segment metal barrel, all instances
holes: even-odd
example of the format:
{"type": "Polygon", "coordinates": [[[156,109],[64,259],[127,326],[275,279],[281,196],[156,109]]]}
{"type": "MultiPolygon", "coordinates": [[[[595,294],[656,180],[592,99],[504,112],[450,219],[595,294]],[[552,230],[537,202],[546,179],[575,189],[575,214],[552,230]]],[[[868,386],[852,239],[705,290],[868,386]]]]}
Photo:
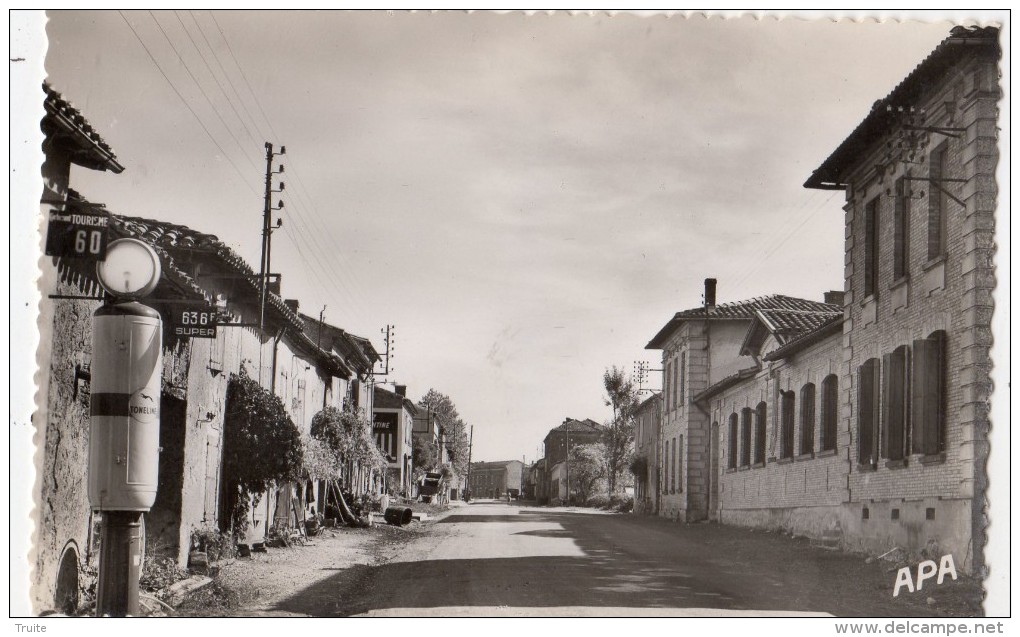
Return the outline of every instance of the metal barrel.
{"type": "Polygon", "coordinates": [[[412,511],[410,508],[400,507],[390,507],[385,510],[384,517],[385,521],[389,524],[399,526],[403,526],[409,524],[412,519],[412,511]]]}

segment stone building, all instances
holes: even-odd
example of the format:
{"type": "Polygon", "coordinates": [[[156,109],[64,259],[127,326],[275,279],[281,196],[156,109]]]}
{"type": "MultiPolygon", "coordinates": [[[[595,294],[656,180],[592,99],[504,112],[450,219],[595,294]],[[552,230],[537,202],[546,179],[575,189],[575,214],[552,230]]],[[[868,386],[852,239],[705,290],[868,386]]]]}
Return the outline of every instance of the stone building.
{"type": "MultiPolygon", "coordinates": [[[[318,345],[307,336],[295,302],[287,302],[274,293],[268,294],[262,336],[257,328],[260,320],[258,275],[239,256],[217,238],[180,225],[110,212],[68,188],[69,163],[122,171],[109,148],[74,108],[47,86],[43,128],[47,133],[43,210],[84,210],[106,216],[110,240],[130,236],[152,245],[161,260],[162,280],[146,300],[163,318],[163,363],[160,405],[160,453],[157,498],[150,512],[144,516],[146,555],[169,556],[186,567],[193,531],[225,529],[231,524],[224,503],[222,464],[227,388],[232,376],[243,371],[278,396],[301,433],[307,436],[312,416],[325,405],[340,406],[352,396],[352,381],[359,373],[367,381],[372,368],[318,345]],[[186,337],[174,324],[183,307],[213,312],[216,320],[215,338],[186,337]]],[[[36,489],[33,601],[38,609],[69,609],[77,603],[81,572],[94,566],[98,544],[98,517],[91,508],[86,491],[93,314],[102,301],[92,259],[53,258],[44,260],[38,323],[45,337],[39,349],[35,422],[40,468],[36,489]]],[[[278,493],[269,493],[253,509],[248,542],[260,542],[276,516],[291,524],[291,510],[278,507],[278,493]]],[[[282,485],[287,505],[296,485],[282,485]]]]}
{"type": "Polygon", "coordinates": [[[781,295],[771,295],[739,302],[716,304],[716,279],[707,279],[705,283],[705,306],[677,313],[652,339],[645,348],[662,350],[663,377],[663,411],[658,462],[660,495],[659,515],[687,522],[703,520],[710,517],[710,492],[716,488],[717,469],[713,464],[713,443],[709,415],[693,398],[718,382],[742,373],[748,366],[747,358],[741,355],[749,329],[760,311],[772,316],[798,315],[802,316],[831,315],[839,311],[839,306],[820,301],[813,301],[781,295]]]}
{"type": "Polygon", "coordinates": [[[846,449],[849,475],[845,534],[849,540],[873,549],[895,546],[953,554],[956,565],[974,571],[983,567],[985,461],[988,450],[992,293],[995,283],[993,234],[995,225],[1000,46],[998,28],[957,28],[888,95],[877,101],[864,119],[807,180],[805,187],[845,190],[845,318],[843,328],[843,363],[839,370],[841,415],[839,448],[846,449]]]}
{"type": "Polygon", "coordinates": [[[634,460],[631,467],[634,471],[634,512],[644,514],[657,514],[660,491],[658,468],[659,468],[659,436],[661,431],[662,399],[660,394],[654,393],[638,405],[635,415],[634,460]]]}
{"type": "Polygon", "coordinates": [[[519,460],[480,462],[471,463],[469,473],[469,485],[473,498],[504,498],[508,493],[515,498],[520,496],[523,483],[523,477],[524,463],[519,460]]]}

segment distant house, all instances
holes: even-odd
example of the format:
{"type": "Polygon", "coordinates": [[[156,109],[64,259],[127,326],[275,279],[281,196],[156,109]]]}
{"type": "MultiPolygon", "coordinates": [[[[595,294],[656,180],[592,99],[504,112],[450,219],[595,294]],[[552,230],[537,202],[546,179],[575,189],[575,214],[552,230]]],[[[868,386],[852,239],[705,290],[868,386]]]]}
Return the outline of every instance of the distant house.
{"type": "Polygon", "coordinates": [[[520,497],[523,481],[523,474],[524,462],[517,460],[508,461],[476,462],[470,465],[468,482],[473,498],[504,498],[508,493],[513,497],[520,497]]]}
{"type": "Polygon", "coordinates": [[[603,425],[591,419],[579,420],[567,417],[562,424],[551,430],[544,439],[544,447],[545,477],[543,481],[545,489],[539,496],[541,501],[556,504],[568,502],[568,496],[577,495],[576,484],[571,484],[567,460],[570,449],[579,445],[598,443],[603,435],[603,425]]]}
{"type": "Polygon", "coordinates": [[[662,398],[660,394],[654,393],[638,405],[635,415],[634,461],[631,466],[634,471],[634,512],[644,514],[657,514],[659,497],[659,450],[659,437],[661,432],[662,398]]]}
{"type": "Polygon", "coordinates": [[[392,392],[376,384],[374,390],[373,413],[373,432],[380,448],[389,461],[389,472],[387,478],[387,489],[394,494],[412,495],[413,467],[412,455],[413,429],[413,421],[419,410],[417,406],[406,397],[406,386],[398,384],[392,392]]]}

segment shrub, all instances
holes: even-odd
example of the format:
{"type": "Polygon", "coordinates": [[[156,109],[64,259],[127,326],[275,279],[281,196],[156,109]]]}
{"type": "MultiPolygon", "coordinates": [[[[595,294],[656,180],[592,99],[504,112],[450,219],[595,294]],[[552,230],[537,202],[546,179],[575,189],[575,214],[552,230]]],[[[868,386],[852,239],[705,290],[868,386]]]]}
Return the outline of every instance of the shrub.
{"type": "Polygon", "coordinates": [[[584,504],[588,507],[597,508],[606,508],[610,502],[610,498],[607,494],[601,493],[597,493],[588,497],[584,504]]]}

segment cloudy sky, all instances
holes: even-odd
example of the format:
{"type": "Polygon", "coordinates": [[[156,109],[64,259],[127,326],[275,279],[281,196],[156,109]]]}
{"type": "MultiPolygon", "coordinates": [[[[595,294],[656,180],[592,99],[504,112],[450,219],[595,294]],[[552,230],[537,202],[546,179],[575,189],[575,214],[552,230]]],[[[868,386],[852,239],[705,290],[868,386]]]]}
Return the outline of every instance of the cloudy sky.
{"type": "Polygon", "coordinates": [[[72,176],[73,187],[117,213],[163,219],[217,235],[254,264],[258,264],[264,141],[286,145],[283,229],[274,236],[273,269],[283,273],[283,297],[299,299],[303,311],[355,332],[381,345],[381,327],[396,324],[395,379],[416,399],[432,386],[449,395],[474,429],[474,459],[535,458],[545,433],[568,417],[607,419],[600,378],[604,368],[659,358],[643,347],[674,312],[700,305],[703,278],[718,278],[720,303],[777,292],[821,301],[823,291],[842,288],[842,193],[806,190],[802,183],[881,99],[949,33],[949,22],[857,23],[800,20],[543,15],[146,11],[140,12],[50,12],[46,69],[53,86],[79,107],[112,146],[127,169],[120,176],[78,169],[72,176]]]}

